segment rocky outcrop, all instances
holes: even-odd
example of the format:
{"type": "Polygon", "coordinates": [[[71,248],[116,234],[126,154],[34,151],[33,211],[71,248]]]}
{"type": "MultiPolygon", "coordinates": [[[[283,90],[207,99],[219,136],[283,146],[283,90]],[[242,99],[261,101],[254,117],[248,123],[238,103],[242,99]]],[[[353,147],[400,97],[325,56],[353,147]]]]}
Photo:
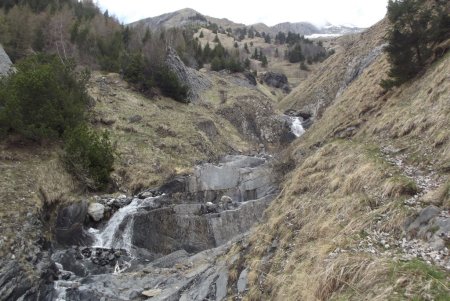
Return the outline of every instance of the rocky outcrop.
{"type": "Polygon", "coordinates": [[[383,52],[383,50],[388,44],[382,44],[372,49],[367,55],[360,57],[356,57],[348,64],[345,76],[338,91],[335,97],[339,97],[351,83],[359,77],[367,67],[371,65],[383,52]]]}
{"type": "Polygon", "coordinates": [[[286,75],[282,74],[283,73],[270,72],[266,72],[261,76],[261,80],[269,86],[280,89],[282,89],[284,93],[289,93],[291,90],[286,75]]]}
{"type": "Polygon", "coordinates": [[[240,202],[251,200],[258,199],[272,193],[275,189],[275,180],[270,167],[267,163],[266,159],[262,157],[236,156],[225,156],[217,165],[208,163],[196,167],[193,174],[188,178],[187,189],[188,193],[197,199],[207,202],[217,202],[224,195],[231,197],[233,201],[240,202]]]}
{"type": "Polygon", "coordinates": [[[166,62],[170,70],[176,74],[181,83],[189,88],[188,97],[188,101],[192,102],[196,102],[202,100],[201,96],[202,92],[211,87],[212,84],[210,80],[203,74],[194,69],[187,67],[180,58],[174,49],[170,48],[169,47],[167,55],[166,62]]]}
{"type": "Polygon", "coordinates": [[[160,207],[156,209],[137,213],[133,218],[132,244],[139,248],[143,248],[153,253],[166,254],[181,249],[191,252],[196,252],[215,247],[224,243],[236,236],[249,230],[252,225],[262,217],[264,211],[274,197],[276,190],[275,179],[266,159],[257,157],[239,156],[225,156],[218,165],[208,163],[197,166],[192,175],[177,178],[162,187],[167,194],[181,194],[187,203],[170,206],[170,201],[164,197],[158,200],[160,207]]]}
{"type": "Polygon", "coordinates": [[[232,105],[223,107],[218,110],[218,114],[221,115],[233,125],[234,125],[239,132],[247,137],[251,140],[264,143],[271,143],[271,144],[280,142],[280,138],[286,130],[282,121],[276,116],[275,111],[270,101],[264,98],[253,95],[246,96],[238,97],[232,105]]]}
{"type": "MultiPolygon", "coordinates": [[[[0,260],[0,300],[23,300],[27,301],[42,300],[47,300],[41,296],[51,291],[53,287],[53,281],[57,279],[57,269],[50,257],[49,249],[50,243],[44,238],[42,221],[38,215],[30,214],[27,217],[27,221],[16,230],[17,235],[15,239],[14,244],[9,247],[8,253],[2,253],[0,260]]],[[[0,237],[0,244],[4,243],[0,237]]]]}
{"type": "Polygon", "coordinates": [[[0,76],[4,76],[8,74],[10,72],[12,65],[12,63],[9,57],[6,53],[2,46],[0,44],[0,76]]]}
{"type": "Polygon", "coordinates": [[[86,201],[82,201],[60,209],[58,213],[56,222],[55,231],[55,236],[57,242],[63,245],[89,245],[92,241],[90,236],[85,230],[83,226],[88,214],[88,205],[86,201]]]}

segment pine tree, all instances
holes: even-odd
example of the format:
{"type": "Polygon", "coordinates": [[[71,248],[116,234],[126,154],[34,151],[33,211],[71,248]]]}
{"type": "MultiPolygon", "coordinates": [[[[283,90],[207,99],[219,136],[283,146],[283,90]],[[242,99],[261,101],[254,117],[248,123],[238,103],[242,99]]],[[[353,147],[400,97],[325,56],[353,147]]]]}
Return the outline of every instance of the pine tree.
{"type": "Polygon", "coordinates": [[[244,65],[246,69],[249,69],[251,64],[250,60],[247,58],[246,58],[244,62],[244,65]]]}
{"type": "Polygon", "coordinates": [[[405,82],[414,77],[422,70],[431,56],[433,46],[449,35],[450,29],[448,23],[448,13],[446,13],[449,7],[448,1],[435,1],[433,5],[424,5],[423,1],[417,0],[390,0],[388,4],[388,18],[391,23],[391,27],[388,33],[387,38],[389,44],[386,49],[391,68],[388,74],[390,78],[382,81],[381,85],[386,89],[400,85],[405,82]]]}
{"type": "Polygon", "coordinates": [[[251,58],[254,59],[258,60],[259,58],[258,50],[259,49],[255,48],[254,53],[251,58]]]}
{"type": "Polygon", "coordinates": [[[204,48],[203,51],[203,57],[205,62],[209,61],[209,60],[211,56],[211,49],[209,43],[207,43],[204,48]]]}
{"type": "Polygon", "coordinates": [[[248,55],[250,52],[248,46],[248,44],[246,43],[244,43],[244,49],[248,55]]]}
{"type": "Polygon", "coordinates": [[[261,57],[262,67],[267,67],[268,63],[267,57],[265,55],[261,54],[261,57]]]}

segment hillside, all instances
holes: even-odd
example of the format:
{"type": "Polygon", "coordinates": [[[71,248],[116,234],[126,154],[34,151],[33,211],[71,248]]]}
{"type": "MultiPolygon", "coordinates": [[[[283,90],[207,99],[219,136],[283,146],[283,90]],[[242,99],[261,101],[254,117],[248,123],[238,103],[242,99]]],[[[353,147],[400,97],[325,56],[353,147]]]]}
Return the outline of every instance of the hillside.
{"type": "Polygon", "coordinates": [[[450,117],[447,104],[450,97],[449,53],[408,84],[385,94],[379,84],[386,75],[389,66],[383,53],[376,56],[361,70],[352,69],[379,46],[386,27],[386,21],[382,21],[364,34],[339,41],[350,46],[339,51],[310,76],[307,83],[301,85],[283,101],[283,106],[301,110],[308,108],[321,118],[287,152],[288,160],[295,161],[295,168],[286,175],[284,190],[267,212],[266,221],[255,229],[249,243],[236,246],[230,254],[245,254],[245,258],[234,265],[233,274],[242,276],[243,270],[248,281],[248,291],[244,300],[447,300],[449,296],[450,272],[448,245],[450,218],[448,159],[450,148],[448,121],[450,117]]]}
{"type": "Polygon", "coordinates": [[[338,96],[355,80],[377,59],[383,54],[382,48],[385,43],[384,37],[388,24],[386,20],[383,20],[366,31],[362,33],[338,38],[329,45],[337,52],[329,58],[303,81],[287,96],[280,103],[280,108],[284,110],[292,109],[309,113],[319,118],[328,105],[338,96]]]}

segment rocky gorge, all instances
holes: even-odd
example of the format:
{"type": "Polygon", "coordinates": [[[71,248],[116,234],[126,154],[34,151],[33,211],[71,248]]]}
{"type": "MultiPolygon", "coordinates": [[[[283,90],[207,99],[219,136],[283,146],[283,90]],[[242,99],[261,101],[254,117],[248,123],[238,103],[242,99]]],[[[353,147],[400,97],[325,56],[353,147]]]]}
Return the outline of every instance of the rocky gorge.
{"type": "Polygon", "coordinates": [[[82,202],[60,210],[56,223],[57,243],[61,246],[51,255],[58,268],[54,289],[47,293],[46,300],[130,300],[153,295],[155,300],[202,300],[209,295],[214,295],[216,300],[222,300],[227,289],[225,267],[214,263],[230,246],[229,242],[238,239],[263,217],[263,212],[276,196],[278,189],[271,165],[270,156],[249,157],[249,156],[225,156],[216,164],[208,163],[196,166],[193,174],[178,177],[158,188],[143,191],[136,196],[99,197],[92,203],[82,202]]]}

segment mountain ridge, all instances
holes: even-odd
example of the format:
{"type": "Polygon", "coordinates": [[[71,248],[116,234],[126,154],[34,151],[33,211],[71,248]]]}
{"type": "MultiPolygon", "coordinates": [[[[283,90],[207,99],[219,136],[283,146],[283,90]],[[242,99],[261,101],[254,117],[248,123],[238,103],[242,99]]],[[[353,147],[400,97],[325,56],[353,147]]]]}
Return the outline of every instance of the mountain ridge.
{"type": "Polygon", "coordinates": [[[243,27],[253,28],[260,32],[264,32],[275,36],[279,32],[291,32],[302,35],[325,34],[323,35],[334,34],[341,35],[355,33],[363,31],[366,28],[361,28],[347,24],[345,25],[333,25],[327,22],[327,26],[317,26],[309,22],[304,21],[296,22],[284,22],[269,26],[264,23],[246,24],[233,22],[233,21],[226,18],[217,18],[208,16],[190,8],[186,8],[176,11],[167,13],[157,16],[142,19],[128,24],[131,26],[136,26],[140,24],[148,27],[153,30],[163,28],[182,27],[190,25],[206,25],[213,22],[224,29],[231,28],[232,30],[243,27]]]}

